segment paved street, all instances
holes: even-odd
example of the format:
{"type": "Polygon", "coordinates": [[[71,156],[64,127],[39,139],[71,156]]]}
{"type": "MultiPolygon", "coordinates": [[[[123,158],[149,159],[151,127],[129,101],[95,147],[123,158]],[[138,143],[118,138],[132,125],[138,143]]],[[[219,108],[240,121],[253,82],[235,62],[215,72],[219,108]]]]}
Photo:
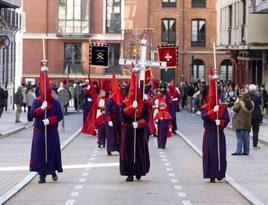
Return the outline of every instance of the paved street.
{"type": "MultiPolygon", "coordinates": [[[[30,154],[32,138],[32,126],[21,131],[5,136],[0,136],[0,151],[1,149],[0,157],[1,161],[0,162],[0,197],[15,185],[19,182],[28,174],[28,170],[30,154]],[[16,169],[21,169],[17,171],[13,171],[16,169]],[[7,170],[14,170],[12,171],[5,171],[7,170]]],[[[72,114],[66,116],[66,123],[65,128],[66,126],[65,132],[61,127],[59,128],[61,140],[62,144],[64,142],[81,127],[81,114],[72,114]]],[[[61,126],[61,124],[58,125],[61,126]]]]}
{"type": "MultiPolygon", "coordinates": [[[[252,140],[251,144],[250,156],[230,156],[235,151],[236,143],[236,136],[234,130],[229,128],[225,130],[227,146],[227,172],[237,183],[241,185],[250,192],[264,204],[268,204],[268,168],[267,163],[268,149],[267,145],[260,144],[261,148],[260,150],[252,150],[252,140]]],[[[177,113],[178,127],[179,131],[188,138],[200,149],[202,144],[203,134],[203,130],[201,117],[194,114],[190,114],[187,112],[177,113]]],[[[267,132],[264,131],[267,130],[267,125],[263,125],[261,128],[260,136],[261,135],[263,139],[267,138],[267,132]]]]}
{"type": "Polygon", "coordinates": [[[165,204],[176,205],[181,204],[185,205],[198,204],[206,205],[249,204],[241,195],[225,182],[213,184],[208,183],[202,179],[201,160],[183,140],[176,136],[168,140],[167,150],[157,150],[155,138],[150,140],[151,169],[149,175],[145,177],[139,182],[135,181],[129,183],[125,182],[125,177],[119,176],[118,163],[118,155],[106,156],[106,150],[97,148],[95,137],[87,136],[80,134],[63,152],[64,173],[59,175],[59,181],[55,183],[48,178],[48,183],[39,185],[36,178],[6,204],[18,204],[42,204],[63,204],[67,205],[78,204],[92,204],[96,205],[113,204],[158,204],[160,205],[165,204]]]}

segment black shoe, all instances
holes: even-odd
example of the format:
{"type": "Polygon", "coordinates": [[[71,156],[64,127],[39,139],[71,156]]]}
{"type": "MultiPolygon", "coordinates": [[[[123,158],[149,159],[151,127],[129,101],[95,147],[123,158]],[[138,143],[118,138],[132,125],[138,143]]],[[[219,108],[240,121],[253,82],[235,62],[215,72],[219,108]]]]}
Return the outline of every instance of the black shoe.
{"type": "Polygon", "coordinates": [[[101,148],[101,145],[98,145],[98,148],[101,148]]]}
{"type": "Polygon", "coordinates": [[[243,155],[248,156],[250,154],[247,153],[243,153],[243,155]]]}
{"type": "Polygon", "coordinates": [[[52,174],[52,179],[53,181],[57,181],[58,179],[58,177],[56,173],[52,174]]]}
{"type": "Polygon", "coordinates": [[[134,180],[133,176],[128,176],[126,179],[127,182],[130,182],[134,180]]]}
{"type": "Polygon", "coordinates": [[[46,177],[42,176],[40,176],[39,179],[38,183],[40,184],[45,183],[46,183],[46,177]]]}
{"type": "Polygon", "coordinates": [[[141,179],[141,176],[140,175],[136,175],[136,179],[139,180],[141,179]]]}
{"type": "Polygon", "coordinates": [[[107,152],[108,157],[109,156],[112,156],[112,153],[111,152],[107,152]]]}
{"type": "Polygon", "coordinates": [[[238,156],[242,154],[238,153],[235,152],[235,153],[230,154],[233,156],[238,156]]]}
{"type": "Polygon", "coordinates": [[[215,183],[215,178],[211,178],[210,181],[210,183],[215,183]]]}
{"type": "Polygon", "coordinates": [[[223,179],[221,178],[217,178],[218,181],[221,181],[223,179]]]}

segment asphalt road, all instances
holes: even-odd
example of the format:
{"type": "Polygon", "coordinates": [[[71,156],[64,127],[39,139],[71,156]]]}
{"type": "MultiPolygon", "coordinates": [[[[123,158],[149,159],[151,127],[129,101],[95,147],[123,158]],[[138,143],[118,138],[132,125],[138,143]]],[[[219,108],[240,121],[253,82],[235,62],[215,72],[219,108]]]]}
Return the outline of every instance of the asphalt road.
{"type": "Polygon", "coordinates": [[[68,205],[78,204],[107,205],[129,204],[134,205],[161,205],[165,204],[170,205],[177,204],[189,205],[193,204],[204,205],[225,205],[236,204],[240,205],[249,204],[243,197],[225,182],[211,184],[202,179],[202,166],[200,157],[195,154],[178,136],[174,136],[168,140],[167,146],[167,150],[160,150],[156,148],[155,142],[155,138],[150,139],[150,146],[151,166],[150,173],[139,181],[129,182],[125,182],[125,177],[120,176],[118,165],[118,153],[111,156],[106,156],[106,150],[101,148],[97,148],[96,138],[91,136],[87,136],[80,134],[62,153],[64,167],[64,173],[59,175],[59,182],[53,182],[49,176],[46,184],[38,184],[36,178],[15,196],[6,203],[10,205],[26,205],[36,204],[40,205],[44,204],[57,205],[63,204],[68,205]]]}

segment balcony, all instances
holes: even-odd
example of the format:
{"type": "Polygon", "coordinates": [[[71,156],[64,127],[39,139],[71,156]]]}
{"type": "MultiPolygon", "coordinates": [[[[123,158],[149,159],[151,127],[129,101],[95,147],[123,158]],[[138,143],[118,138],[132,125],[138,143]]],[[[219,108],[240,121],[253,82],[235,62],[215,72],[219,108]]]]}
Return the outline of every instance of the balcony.
{"type": "Polygon", "coordinates": [[[21,0],[0,0],[0,8],[19,8],[21,5],[21,0]]]}

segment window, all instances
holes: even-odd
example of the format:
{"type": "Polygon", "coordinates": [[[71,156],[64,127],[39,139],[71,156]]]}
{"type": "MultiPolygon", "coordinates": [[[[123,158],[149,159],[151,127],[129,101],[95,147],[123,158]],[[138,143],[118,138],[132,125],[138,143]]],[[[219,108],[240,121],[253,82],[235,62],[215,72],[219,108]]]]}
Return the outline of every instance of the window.
{"type": "Polygon", "coordinates": [[[162,7],[176,7],[176,0],[162,0],[162,7]]]}
{"type": "Polygon", "coordinates": [[[204,79],[205,77],[205,65],[203,61],[199,59],[195,59],[194,61],[193,59],[192,66],[192,81],[195,81],[199,79],[204,79]]]}
{"type": "Polygon", "coordinates": [[[176,20],[174,19],[163,19],[162,22],[162,42],[171,44],[175,44],[176,42],[176,20]]]}
{"type": "Polygon", "coordinates": [[[82,44],[80,43],[65,43],[64,46],[64,73],[67,74],[67,73],[72,74],[83,74],[82,69],[82,65],[81,48],[82,44]]]}
{"type": "Polygon", "coordinates": [[[195,8],[205,8],[206,6],[206,0],[192,0],[192,7],[195,8]]]}
{"type": "Polygon", "coordinates": [[[121,33],[121,0],[106,0],[106,33],[121,33]]]}
{"type": "Polygon", "coordinates": [[[196,19],[192,20],[192,41],[191,43],[193,47],[205,47],[206,34],[205,21],[206,20],[199,19],[196,19]]]}
{"type": "Polygon", "coordinates": [[[232,81],[232,78],[233,68],[232,64],[230,60],[224,60],[221,64],[220,70],[221,74],[221,78],[226,81],[232,81]]]}
{"type": "Polygon", "coordinates": [[[90,4],[91,0],[59,0],[58,3],[58,34],[68,34],[85,35],[90,33],[90,4]]]}
{"type": "Polygon", "coordinates": [[[112,72],[116,73],[119,73],[120,71],[119,61],[120,55],[120,43],[114,43],[109,45],[109,67],[110,68],[106,69],[106,73],[109,74],[114,73],[112,72]]]}

